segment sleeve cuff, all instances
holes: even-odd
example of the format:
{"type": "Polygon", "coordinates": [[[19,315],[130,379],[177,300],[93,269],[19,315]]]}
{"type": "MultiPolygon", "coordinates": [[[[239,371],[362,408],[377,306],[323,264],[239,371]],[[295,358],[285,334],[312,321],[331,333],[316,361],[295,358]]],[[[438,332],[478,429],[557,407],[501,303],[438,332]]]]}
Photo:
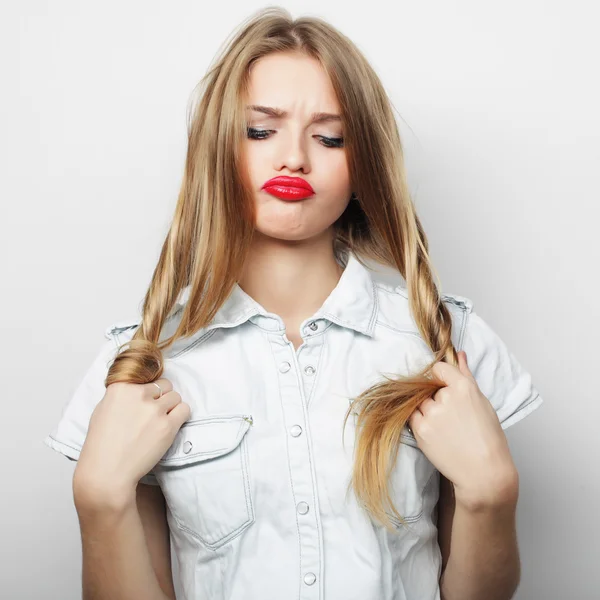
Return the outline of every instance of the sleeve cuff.
{"type": "Polygon", "coordinates": [[[70,459],[76,461],[79,459],[81,449],[71,445],[61,442],[50,435],[47,435],[43,441],[45,445],[58,452],[70,459]]]}
{"type": "Polygon", "coordinates": [[[520,407],[520,409],[502,422],[501,425],[502,429],[504,430],[520,421],[537,409],[543,402],[543,399],[537,390],[530,400],[520,407]]]}

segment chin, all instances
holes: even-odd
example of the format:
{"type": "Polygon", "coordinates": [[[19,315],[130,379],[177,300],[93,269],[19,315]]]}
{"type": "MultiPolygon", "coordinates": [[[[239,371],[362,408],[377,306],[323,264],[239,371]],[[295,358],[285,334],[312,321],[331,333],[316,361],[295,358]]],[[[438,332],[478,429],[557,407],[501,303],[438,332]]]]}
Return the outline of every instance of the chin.
{"type": "Polygon", "coordinates": [[[285,228],[279,228],[275,229],[271,228],[263,228],[257,227],[256,230],[260,236],[273,239],[285,241],[303,241],[319,235],[323,233],[323,229],[313,230],[306,231],[306,228],[302,228],[295,230],[289,227],[285,228]]]}

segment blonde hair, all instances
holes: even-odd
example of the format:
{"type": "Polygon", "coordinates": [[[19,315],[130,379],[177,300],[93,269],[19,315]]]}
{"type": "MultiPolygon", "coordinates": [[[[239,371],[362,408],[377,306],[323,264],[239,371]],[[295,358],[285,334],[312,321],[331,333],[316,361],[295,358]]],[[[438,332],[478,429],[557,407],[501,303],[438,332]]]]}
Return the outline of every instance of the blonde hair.
{"type": "Polygon", "coordinates": [[[376,73],[354,44],[327,22],[315,17],[292,18],[286,9],[271,6],[257,11],[227,40],[213,64],[198,85],[199,99],[188,117],[188,147],[183,178],[175,212],[143,303],[141,324],[113,361],[105,381],[106,386],[116,382],[147,383],[161,377],[164,368],[162,352],[182,336],[189,336],[209,323],[240,277],[252,239],[255,218],[252,192],[240,152],[246,133],[244,98],[248,85],[249,68],[257,59],[274,52],[300,52],[318,60],[329,76],[341,107],[346,152],[354,197],[335,225],[334,253],[341,255],[349,249],[357,255],[397,269],[406,281],[410,310],[422,336],[435,358],[426,368],[409,377],[385,378],[353,399],[343,424],[353,410],[357,413],[354,466],[350,483],[361,506],[389,530],[395,530],[388,517],[389,512],[404,524],[389,495],[388,481],[400,448],[400,435],[414,410],[444,385],[429,370],[440,359],[458,365],[457,355],[451,340],[451,316],[434,281],[427,240],[409,194],[400,137],[391,104],[376,73]],[[181,310],[176,330],[171,336],[159,342],[164,323],[170,318],[180,293],[189,285],[189,298],[181,310]]]}

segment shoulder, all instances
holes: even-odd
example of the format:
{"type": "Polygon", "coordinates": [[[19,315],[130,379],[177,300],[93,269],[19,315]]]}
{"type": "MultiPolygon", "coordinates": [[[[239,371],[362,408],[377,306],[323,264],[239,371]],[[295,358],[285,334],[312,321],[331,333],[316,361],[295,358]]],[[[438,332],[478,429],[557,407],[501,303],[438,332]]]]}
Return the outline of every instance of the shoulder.
{"type": "Polygon", "coordinates": [[[118,321],[112,323],[105,328],[105,337],[106,339],[121,343],[120,341],[121,337],[132,336],[134,332],[139,326],[141,322],[141,317],[125,319],[118,321]]]}
{"type": "MultiPolygon", "coordinates": [[[[374,284],[376,299],[378,306],[378,315],[377,320],[379,324],[401,331],[418,332],[418,328],[410,310],[408,292],[404,283],[396,285],[377,279],[374,284]]],[[[467,317],[473,310],[473,301],[467,297],[452,293],[441,293],[442,300],[450,312],[453,320],[453,325],[464,329],[467,317]]]]}
{"type": "MultiPolygon", "coordinates": [[[[105,336],[108,340],[112,340],[119,343],[123,343],[127,338],[131,339],[136,330],[140,325],[142,320],[142,316],[138,314],[112,323],[105,328],[105,336]]],[[[168,336],[172,335],[179,323],[183,309],[187,302],[191,288],[188,284],[180,293],[173,307],[162,328],[160,338],[163,339],[168,336]]]]}
{"type": "MultiPolygon", "coordinates": [[[[118,349],[124,344],[132,339],[135,333],[142,323],[142,318],[140,314],[132,317],[119,320],[112,323],[105,328],[104,335],[107,340],[111,340],[106,344],[111,344],[118,349]]],[[[159,342],[171,337],[176,332],[181,320],[182,310],[182,304],[177,304],[171,314],[163,324],[159,338],[159,342]]],[[[177,340],[170,347],[166,355],[168,356],[178,348],[186,340],[177,340]]]]}

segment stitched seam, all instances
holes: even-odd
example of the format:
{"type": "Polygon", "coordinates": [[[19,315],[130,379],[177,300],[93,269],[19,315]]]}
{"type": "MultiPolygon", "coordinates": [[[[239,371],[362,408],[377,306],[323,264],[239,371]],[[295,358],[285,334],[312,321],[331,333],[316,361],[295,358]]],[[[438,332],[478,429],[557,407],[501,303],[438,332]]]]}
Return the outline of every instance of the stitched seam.
{"type": "MultiPolygon", "coordinates": [[[[300,530],[297,510],[294,510],[295,518],[297,526],[299,553],[299,575],[298,579],[299,583],[298,592],[298,596],[300,599],[301,593],[302,556],[302,546],[300,536],[300,530]]],[[[276,370],[277,384],[281,410],[282,410],[282,417],[284,428],[286,423],[281,394],[281,390],[280,379],[281,375],[277,366],[275,356],[270,346],[271,342],[269,340],[269,350],[273,359],[274,366],[276,370]]],[[[284,435],[286,442],[287,457],[286,459],[292,492],[294,507],[296,506],[296,495],[295,493],[289,457],[289,441],[287,431],[284,431],[284,435]]]]}
{"type": "Polygon", "coordinates": [[[374,281],[374,285],[377,289],[392,295],[400,295],[404,297],[405,297],[405,295],[401,293],[398,292],[398,288],[397,287],[392,289],[390,289],[374,281]]]}
{"type": "Polygon", "coordinates": [[[348,321],[341,318],[331,313],[327,312],[324,312],[320,314],[322,317],[326,317],[330,320],[338,324],[340,324],[351,327],[352,329],[352,324],[348,321]]]}
{"type": "Polygon", "coordinates": [[[119,335],[117,332],[115,332],[112,337],[116,347],[117,352],[119,349],[121,344],[120,340],[119,335]]]}
{"type": "Polygon", "coordinates": [[[445,294],[441,294],[442,301],[448,302],[460,307],[464,310],[468,310],[469,308],[469,303],[466,301],[460,300],[456,298],[455,298],[451,295],[445,294]]]}
{"type": "Polygon", "coordinates": [[[407,299],[408,299],[408,292],[403,288],[401,284],[400,284],[394,288],[394,290],[397,294],[402,296],[407,299]]]}
{"type": "Polygon", "coordinates": [[[181,350],[168,358],[168,359],[172,359],[178,357],[184,353],[194,348],[203,342],[208,339],[215,333],[216,333],[217,329],[216,328],[207,332],[201,336],[196,340],[189,345],[185,347],[181,350]]]}
{"type": "MultiPolygon", "coordinates": [[[[424,513],[424,509],[423,504],[424,504],[423,495],[431,481],[436,472],[434,469],[431,474],[427,481],[424,485],[420,492],[421,500],[421,509],[419,513],[415,515],[408,517],[404,517],[404,521],[408,523],[414,523],[420,520],[424,513]]],[[[391,520],[398,526],[403,526],[403,523],[392,514],[386,512],[391,520]]]]}
{"type": "MultiPolygon", "coordinates": [[[[240,452],[240,463],[243,480],[247,519],[232,531],[226,534],[221,538],[213,542],[209,542],[199,533],[183,524],[171,510],[173,516],[179,528],[187,532],[198,540],[209,549],[214,550],[219,547],[230,541],[239,535],[254,521],[254,517],[252,505],[250,503],[251,511],[249,515],[248,510],[248,498],[249,482],[247,478],[246,465],[242,454],[245,450],[245,436],[249,428],[249,426],[241,440],[232,450],[234,453],[238,448],[240,452]]],[[[218,418],[206,420],[212,422],[227,422],[236,417],[224,418],[218,418]]],[[[236,434],[236,440],[245,423],[241,422],[237,433],[236,434]]],[[[195,457],[206,453],[197,453],[195,457]]]]}
{"type": "Polygon", "coordinates": [[[381,326],[386,328],[397,333],[408,335],[411,335],[418,338],[422,340],[421,336],[416,332],[414,330],[400,329],[394,327],[384,322],[378,320],[376,323],[381,326]]]}
{"type": "MultiPolygon", "coordinates": [[[[424,512],[423,503],[424,505],[423,495],[430,482],[432,478],[435,474],[436,470],[434,469],[428,479],[419,492],[421,499],[421,507],[420,512],[415,515],[407,517],[403,517],[406,522],[415,522],[419,520],[422,516],[424,512]]],[[[401,523],[393,514],[389,514],[392,520],[396,522],[396,524],[401,525],[401,523]]]]}
{"type": "Polygon", "coordinates": [[[372,333],[374,326],[377,321],[377,318],[379,310],[379,301],[377,291],[377,287],[374,281],[372,281],[372,285],[373,301],[374,305],[370,320],[369,319],[368,330],[372,333]]]}
{"type": "MultiPolygon", "coordinates": [[[[464,310],[469,310],[469,306],[472,305],[469,299],[464,300],[460,300],[453,295],[445,293],[441,293],[440,296],[441,300],[448,302],[460,307],[464,310]]],[[[378,286],[382,291],[390,293],[395,293],[402,296],[408,300],[408,293],[406,289],[400,284],[395,287],[393,291],[380,286],[378,286]]]]}
{"type": "Polygon", "coordinates": [[[316,388],[319,380],[321,376],[321,371],[320,367],[322,363],[324,352],[323,353],[325,342],[325,340],[323,340],[320,351],[319,352],[319,356],[318,361],[316,367],[316,376],[312,384],[311,392],[307,401],[307,406],[309,405],[315,393],[316,388]]]}
{"type": "MultiPolygon", "coordinates": [[[[323,569],[323,554],[321,550],[322,532],[319,532],[319,516],[317,500],[315,496],[316,486],[316,482],[313,478],[312,444],[310,444],[309,429],[309,425],[308,402],[303,403],[303,412],[305,419],[305,423],[307,439],[308,457],[311,474],[313,507],[315,512],[315,521],[317,525],[317,533],[319,540],[319,570],[320,582],[319,580],[320,589],[322,589],[323,569]]],[[[298,370],[296,370],[296,379],[299,384],[301,397],[304,396],[303,384],[298,370]]],[[[294,360],[295,366],[300,366],[294,351],[294,360]]],[[[325,351],[323,347],[322,352],[325,351]]]]}
{"type": "MultiPolygon", "coordinates": [[[[247,519],[232,531],[226,534],[219,539],[213,542],[209,542],[198,532],[191,529],[182,523],[174,513],[172,513],[175,520],[179,528],[186,531],[199,540],[209,549],[214,550],[240,535],[253,521],[252,517],[247,513],[248,503],[246,490],[243,491],[246,498],[246,509],[247,519]]],[[[243,461],[241,457],[242,449],[240,445],[235,448],[240,450],[240,461],[242,471],[242,475],[245,479],[245,469],[243,461]]],[[[241,441],[245,441],[243,437],[241,441]]]]}
{"type": "Polygon", "coordinates": [[[82,452],[80,447],[73,446],[67,443],[61,441],[55,438],[51,435],[49,433],[48,437],[58,444],[62,445],[78,452],[78,453],[82,452]]]}
{"type": "MultiPolygon", "coordinates": [[[[220,456],[224,450],[234,450],[240,443],[239,441],[231,446],[226,446],[213,450],[202,451],[178,457],[170,457],[164,460],[162,464],[167,462],[175,464],[188,464],[174,462],[180,459],[188,460],[191,458],[207,457],[212,458],[220,456]]],[[[188,421],[184,427],[183,432],[190,427],[200,426],[205,423],[209,424],[222,422],[227,423],[238,418],[243,417],[243,415],[236,415],[229,417],[219,417],[204,419],[199,419],[192,421],[188,421]],[[187,425],[188,422],[192,425],[187,425]]],[[[245,421],[240,421],[240,425],[236,434],[235,439],[237,439],[241,430],[245,425],[245,421]]],[[[250,425],[248,425],[247,430],[249,429],[250,425]]]]}
{"type": "Polygon", "coordinates": [[[459,351],[462,350],[467,326],[469,319],[470,311],[465,307],[463,310],[463,317],[461,325],[461,329],[460,331],[458,344],[459,348],[459,351]]]}
{"type": "Polygon", "coordinates": [[[217,449],[198,452],[192,454],[188,454],[184,456],[165,458],[161,464],[176,465],[187,464],[192,461],[189,460],[194,458],[193,462],[202,462],[207,459],[219,457],[235,449],[240,444],[238,443],[231,446],[227,446],[217,449]],[[176,462],[180,460],[185,462],[176,462]]]}
{"type": "Polygon", "coordinates": [[[250,518],[253,522],[255,518],[251,492],[251,482],[249,460],[249,452],[247,446],[248,443],[245,434],[242,440],[243,462],[243,467],[245,478],[245,486],[247,510],[250,518]]]}
{"type": "Polygon", "coordinates": [[[407,335],[416,338],[425,349],[429,352],[431,352],[431,350],[422,337],[417,333],[413,331],[403,330],[397,329],[386,324],[378,320],[377,324],[395,333],[402,335],[407,335]]]}
{"type": "Polygon", "coordinates": [[[236,419],[245,417],[250,415],[240,414],[233,414],[235,415],[223,416],[216,416],[212,417],[195,419],[191,420],[185,422],[182,426],[186,428],[199,424],[219,422],[229,422],[236,419]]]}
{"type": "MultiPolygon", "coordinates": [[[[259,330],[268,334],[281,334],[285,332],[285,329],[271,330],[265,328],[249,320],[248,323],[253,326],[259,329],[259,330]]],[[[323,329],[317,332],[310,335],[310,339],[323,335],[329,328],[335,324],[333,321],[327,319],[323,329]]],[[[319,320],[325,316],[321,314],[314,320],[319,320]]]]}
{"type": "Polygon", "coordinates": [[[502,424],[509,420],[510,419],[515,418],[515,417],[520,415],[520,413],[526,409],[540,397],[540,393],[538,390],[527,403],[522,405],[519,409],[508,417],[504,419],[501,423],[502,424]]]}

